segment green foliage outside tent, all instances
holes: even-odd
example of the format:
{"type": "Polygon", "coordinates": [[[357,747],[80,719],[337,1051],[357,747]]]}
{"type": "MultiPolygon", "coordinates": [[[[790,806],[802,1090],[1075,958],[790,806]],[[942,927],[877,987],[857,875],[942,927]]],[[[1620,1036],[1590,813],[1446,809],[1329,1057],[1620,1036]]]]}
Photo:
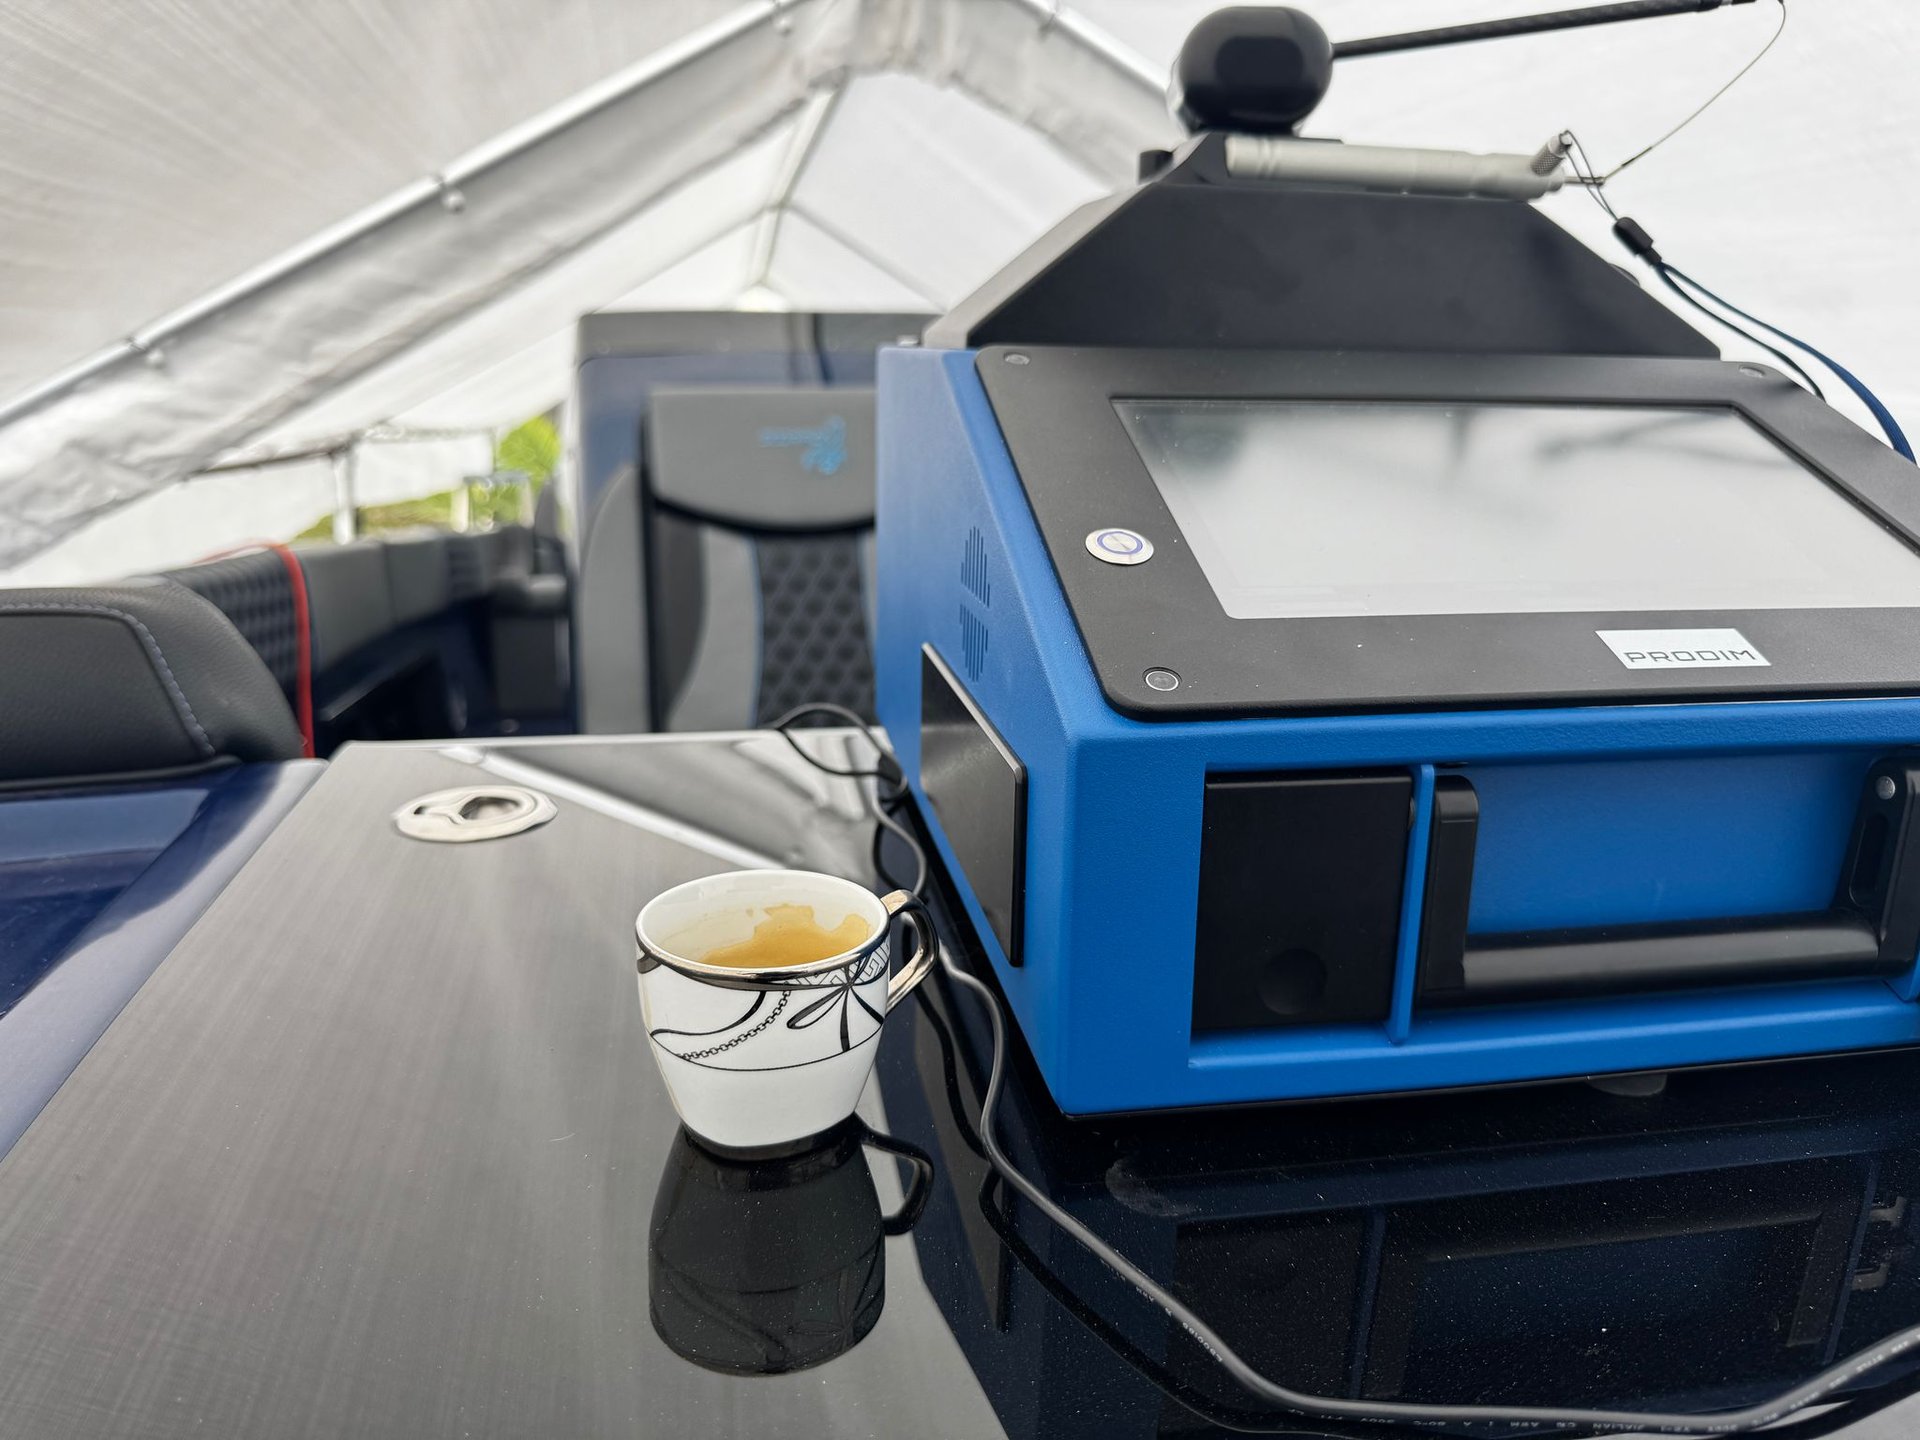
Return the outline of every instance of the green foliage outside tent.
{"type": "MultiPolygon", "coordinates": [[[[522,492],[518,484],[491,485],[471,482],[431,495],[384,505],[356,508],[356,532],[363,535],[417,527],[454,528],[455,499],[463,488],[467,495],[470,528],[484,528],[521,520],[522,492]]],[[[542,415],[525,421],[501,437],[494,449],[494,471],[496,476],[525,475],[530,481],[534,497],[551,478],[561,458],[562,440],[552,418],[542,415]]],[[[333,517],[323,516],[293,538],[298,541],[331,539],[333,517]]]]}

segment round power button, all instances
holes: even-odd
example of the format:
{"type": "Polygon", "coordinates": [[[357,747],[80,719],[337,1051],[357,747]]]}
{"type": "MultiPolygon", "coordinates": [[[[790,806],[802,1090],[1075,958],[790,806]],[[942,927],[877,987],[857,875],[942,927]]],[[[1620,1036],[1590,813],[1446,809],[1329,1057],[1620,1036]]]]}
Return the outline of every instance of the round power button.
{"type": "Polygon", "coordinates": [[[1095,558],[1110,564],[1127,566],[1141,564],[1152,557],[1154,548],[1150,540],[1134,531],[1122,528],[1103,528],[1091,532],[1085,539],[1086,548],[1095,558]]]}

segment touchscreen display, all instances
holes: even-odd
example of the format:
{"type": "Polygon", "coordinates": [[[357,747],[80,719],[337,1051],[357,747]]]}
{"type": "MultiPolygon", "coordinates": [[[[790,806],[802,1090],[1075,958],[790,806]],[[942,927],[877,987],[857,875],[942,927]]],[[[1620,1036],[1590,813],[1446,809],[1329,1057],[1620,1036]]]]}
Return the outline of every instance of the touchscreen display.
{"type": "Polygon", "coordinates": [[[1166,400],[1116,400],[1121,419],[1225,611],[1235,618],[1920,606],[1920,555],[1731,409],[1517,404],[1166,400]]]}

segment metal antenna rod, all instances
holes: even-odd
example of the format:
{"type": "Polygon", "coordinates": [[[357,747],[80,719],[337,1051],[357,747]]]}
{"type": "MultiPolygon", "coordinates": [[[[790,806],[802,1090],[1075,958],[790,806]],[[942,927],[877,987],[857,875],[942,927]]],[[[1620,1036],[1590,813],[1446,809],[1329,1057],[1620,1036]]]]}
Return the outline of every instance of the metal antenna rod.
{"type": "Polygon", "coordinates": [[[1412,50],[1718,9],[1728,5],[1751,4],[1755,0],[1625,0],[1615,3],[1340,42],[1332,47],[1335,60],[1412,50]]]}

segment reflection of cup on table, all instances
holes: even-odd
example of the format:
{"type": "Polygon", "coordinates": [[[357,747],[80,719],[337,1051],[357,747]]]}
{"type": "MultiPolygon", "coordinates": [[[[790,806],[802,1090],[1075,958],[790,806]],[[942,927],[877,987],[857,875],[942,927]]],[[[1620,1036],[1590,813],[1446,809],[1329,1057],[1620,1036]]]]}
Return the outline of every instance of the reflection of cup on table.
{"type": "Polygon", "coordinates": [[[652,1323],[670,1349],[699,1365],[727,1374],[775,1374],[804,1369],[844,1354],[872,1330],[884,1302],[885,1235],[906,1233],[925,1204],[932,1162],[918,1149],[875,1133],[853,1119],[798,1154],[758,1162],[725,1158],[707,1150],[684,1129],[676,1138],[661,1177],[651,1226],[649,1286],[652,1323]],[[908,1160],[916,1173],[898,1213],[884,1217],[861,1148],[868,1144],[908,1160]]]}
{"type": "Polygon", "coordinates": [[[925,976],[938,952],[922,903],[903,890],[882,898],[839,877],[800,871],[727,872],[678,885],[649,901],[636,920],[640,1000],[651,1044],[677,1112],[689,1130],[714,1148],[764,1155],[821,1134],[851,1116],[874,1063],[879,1034],[888,1011],[925,976]],[[915,947],[898,974],[890,975],[890,924],[897,915],[914,931],[915,947]]]}

